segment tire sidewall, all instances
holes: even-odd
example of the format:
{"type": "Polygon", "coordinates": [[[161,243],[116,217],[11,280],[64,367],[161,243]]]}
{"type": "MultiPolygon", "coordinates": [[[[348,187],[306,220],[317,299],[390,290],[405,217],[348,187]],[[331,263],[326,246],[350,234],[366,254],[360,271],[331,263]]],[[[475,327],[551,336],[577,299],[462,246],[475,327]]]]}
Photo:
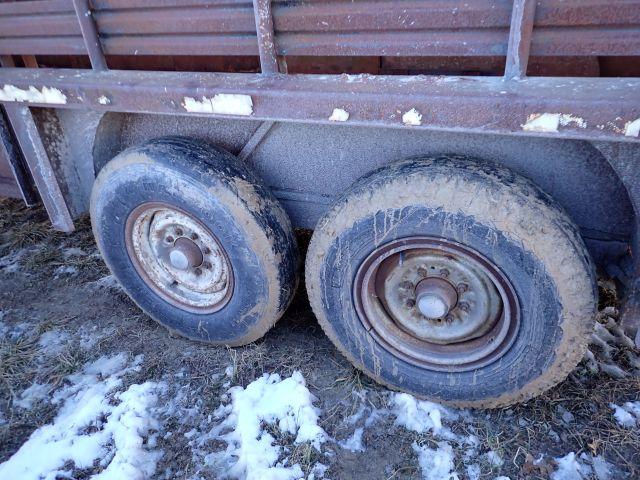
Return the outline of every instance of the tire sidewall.
{"type": "Polygon", "coordinates": [[[260,185],[237,165],[234,157],[218,149],[181,139],[170,139],[123,152],[101,171],[92,195],[91,214],[95,236],[105,261],[126,292],[145,312],[168,328],[188,338],[213,344],[240,345],[258,339],[272,326],[289,303],[295,284],[293,280],[295,266],[290,244],[293,240],[290,224],[281,225],[282,214],[279,218],[265,218],[266,208],[260,205],[261,200],[275,201],[260,185]],[[227,253],[234,278],[233,294],[225,306],[214,313],[194,313],[179,308],[166,301],[146,285],[126,252],[125,233],[127,220],[134,209],[146,202],[161,202],[174,206],[196,218],[214,234],[227,253]],[[201,164],[188,157],[192,154],[198,155],[201,164]],[[242,195],[255,197],[247,201],[242,195]]]}
{"type": "MultiPolygon", "coordinates": [[[[508,235],[494,224],[467,214],[461,209],[446,210],[446,199],[437,206],[438,193],[429,194],[448,183],[446,190],[473,198],[483,189],[493,198],[504,199],[505,192],[497,177],[513,183],[514,177],[503,170],[497,175],[489,169],[465,169],[464,162],[453,160],[459,177],[451,181],[451,158],[441,161],[413,159],[399,163],[380,172],[376,172],[357,183],[353,190],[340,199],[319,225],[307,258],[307,286],[313,307],[327,333],[356,366],[387,385],[421,396],[459,405],[490,406],[525,398],[542,383],[547,387],[556,379],[540,380],[561,360],[577,363],[583,352],[564,353],[577,336],[588,330],[589,315],[583,316],[573,334],[566,334],[567,323],[576,318],[575,312],[567,312],[559,283],[563,276],[548,269],[547,263],[525,246],[525,242],[508,235]],[[402,360],[379,345],[363,326],[353,303],[353,283],[358,268],[374,249],[388,242],[413,235],[442,237],[471,247],[494,263],[510,281],[516,293],[521,311],[521,324],[513,345],[500,359],[486,366],[465,372],[447,372],[428,370],[402,360]],[[384,203],[374,192],[387,189],[392,196],[393,208],[382,210],[384,203]],[[409,192],[425,192],[415,198],[409,192]],[[347,219],[346,210],[354,213],[347,219]]],[[[520,185],[529,198],[549,202],[540,191],[520,185]]],[[[585,278],[591,279],[590,265],[577,261],[585,278]]],[[[576,309],[585,311],[586,301],[576,309]]],[[[587,286],[587,296],[592,293],[592,286],[587,286]]]]}

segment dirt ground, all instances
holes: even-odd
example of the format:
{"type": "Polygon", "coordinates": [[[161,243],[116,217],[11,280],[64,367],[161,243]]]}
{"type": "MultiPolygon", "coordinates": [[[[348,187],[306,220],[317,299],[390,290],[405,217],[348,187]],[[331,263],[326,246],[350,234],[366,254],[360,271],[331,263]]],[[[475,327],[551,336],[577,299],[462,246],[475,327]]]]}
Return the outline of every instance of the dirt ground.
{"type": "MultiPolygon", "coordinates": [[[[26,210],[17,201],[0,202],[0,464],[8,460],[36,429],[53,421],[60,405],[42,398],[26,409],[15,405],[25,390],[35,382],[46,385],[50,397],[83,365],[102,356],[125,352],[129,356],[144,355],[140,368],[123,379],[126,385],[152,380],[168,383],[160,403],[175,406],[162,414],[157,449],[162,452],[154,478],[220,478],[220,472],[207,466],[206,454],[226,448],[220,439],[197,440],[232,385],[246,386],[265,373],[278,373],[284,378],[300,370],[320,410],[319,423],[328,436],[320,451],[272,427],[271,432],[284,448],[288,463],[298,463],[309,476],[318,462],[328,467],[323,478],[342,479],[393,479],[428,478],[419,463],[416,447],[438,445],[430,431],[419,433],[399,425],[389,413],[391,393],[355,370],[336,350],[319,327],[308,304],[303,285],[283,319],[260,342],[238,349],[215,348],[174,337],[144,314],[122,293],[102,262],[94,244],[88,219],[79,222],[77,231],[68,236],[51,231],[42,209],[26,210]],[[363,451],[353,451],[342,446],[361,427],[363,451]]],[[[473,434],[479,441],[472,460],[481,468],[475,474],[466,469],[470,460],[456,444],[455,469],[459,478],[496,479],[499,475],[514,479],[550,479],[558,466],[556,460],[572,452],[605,459],[611,466],[611,478],[640,478],[640,428],[624,427],[615,420],[613,406],[640,400],[640,387],[638,354],[616,328],[616,297],[606,281],[601,284],[600,336],[594,339],[593,358],[585,360],[567,380],[543,396],[522,405],[497,410],[464,412],[463,419],[447,423],[456,436],[473,434]]],[[[81,469],[71,466],[72,478],[87,478],[101,469],[98,465],[81,469]]]]}

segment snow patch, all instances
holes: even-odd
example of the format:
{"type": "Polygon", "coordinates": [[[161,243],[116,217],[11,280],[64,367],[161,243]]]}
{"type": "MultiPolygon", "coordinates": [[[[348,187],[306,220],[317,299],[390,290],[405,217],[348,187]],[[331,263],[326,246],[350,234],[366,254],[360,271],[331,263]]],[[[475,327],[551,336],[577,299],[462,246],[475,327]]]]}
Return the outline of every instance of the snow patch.
{"type": "Polygon", "coordinates": [[[201,101],[191,97],[184,97],[184,101],[183,106],[187,112],[196,113],[209,113],[227,115],[249,116],[253,114],[253,105],[251,96],[242,94],[217,94],[211,98],[203,96],[201,101]]]}
{"type": "Polygon", "coordinates": [[[551,475],[550,480],[584,480],[596,478],[596,480],[613,480],[615,475],[618,473],[614,466],[610,464],[600,456],[593,456],[583,453],[578,458],[573,451],[562,457],[556,458],[557,468],[551,475]]]}
{"type": "Polygon", "coordinates": [[[122,392],[122,376],[138,369],[142,360],[141,356],[136,357],[132,365],[127,365],[127,358],[123,353],[112,357],[103,357],[85,366],[82,372],[66,377],[70,384],[53,394],[53,404],[61,404],[61,408],[52,423],[38,428],[10,459],[0,465],[0,478],[19,478],[23,480],[50,478],[71,477],[72,471],[64,469],[72,465],[79,469],[90,469],[98,465],[103,470],[92,478],[96,480],[135,479],[149,478],[153,475],[162,452],[154,450],[155,432],[160,426],[154,415],[157,394],[166,387],[162,384],[151,382],[133,385],[122,392]]]}
{"type": "Polygon", "coordinates": [[[40,90],[33,86],[29,86],[29,90],[26,90],[10,85],[5,84],[4,86],[0,91],[0,101],[28,102],[42,104],[67,104],[67,97],[59,89],[45,86],[40,90]]]}
{"type": "Polygon", "coordinates": [[[26,410],[31,409],[34,404],[39,402],[43,400],[49,393],[51,387],[47,384],[34,383],[29,387],[21,393],[20,397],[16,400],[14,400],[13,405],[26,410]]]}
{"type": "Polygon", "coordinates": [[[403,123],[407,125],[418,126],[422,124],[422,115],[414,108],[411,109],[403,114],[402,119],[403,123]]]}
{"type": "Polygon", "coordinates": [[[432,402],[419,400],[411,395],[404,393],[395,393],[391,399],[392,411],[396,418],[395,423],[415,432],[421,433],[430,432],[438,436],[451,439],[455,437],[449,429],[443,426],[442,419],[447,418],[454,420],[458,418],[457,414],[442,406],[432,402]]]}
{"type": "Polygon", "coordinates": [[[640,118],[637,119],[633,121],[629,122],[628,121],[625,125],[625,136],[632,137],[639,137],[640,135],[640,118]]]}
{"type": "Polygon", "coordinates": [[[57,267],[54,271],[54,279],[57,279],[64,275],[71,275],[73,276],[78,274],[78,269],[72,266],[63,266],[65,265],[57,267]]]}
{"type": "Polygon", "coordinates": [[[438,442],[438,449],[432,449],[425,446],[420,446],[415,442],[412,447],[418,456],[419,463],[422,473],[423,480],[459,480],[459,475],[455,472],[454,457],[454,453],[452,447],[446,442],[438,442]]]}
{"type": "Polygon", "coordinates": [[[614,410],[614,416],[618,424],[625,428],[633,428],[640,424],[640,401],[633,402],[627,402],[620,406],[612,403],[608,405],[614,410]]]}
{"type": "Polygon", "coordinates": [[[295,443],[308,442],[318,450],[327,437],[323,429],[317,425],[319,410],[313,406],[314,397],[306,387],[304,379],[300,372],[294,372],[291,377],[282,380],[278,374],[266,374],[245,387],[233,387],[228,392],[230,403],[219,407],[214,414],[224,420],[212,430],[213,436],[227,443],[227,449],[222,452],[214,452],[206,457],[207,463],[218,468],[230,477],[251,480],[270,478],[282,480],[289,479],[297,479],[303,476],[302,468],[297,464],[290,466],[278,461],[284,448],[277,444],[275,438],[265,429],[266,425],[277,425],[281,432],[295,435],[295,443]]]}
{"type": "Polygon", "coordinates": [[[364,452],[365,450],[362,442],[362,438],[364,430],[363,426],[355,429],[355,430],[352,436],[338,443],[343,448],[352,452],[364,452]]]}
{"type": "Polygon", "coordinates": [[[330,117],[329,118],[330,121],[334,121],[343,122],[347,121],[349,117],[349,113],[345,110],[340,108],[334,108],[332,113],[330,117]]]}
{"type": "Polygon", "coordinates": [[[45,355],[53,356],[59,354],[67,343],[69,339],[69,333],[56,329],[45,332],[39,337],[38,344],[45,355]]]}
{"type": "Polygon", "coordinates": [[[109,105],[111,102],[111,100],[107,97],[103,95],[98,98],[98,103],[102,105],[109,105]]]}

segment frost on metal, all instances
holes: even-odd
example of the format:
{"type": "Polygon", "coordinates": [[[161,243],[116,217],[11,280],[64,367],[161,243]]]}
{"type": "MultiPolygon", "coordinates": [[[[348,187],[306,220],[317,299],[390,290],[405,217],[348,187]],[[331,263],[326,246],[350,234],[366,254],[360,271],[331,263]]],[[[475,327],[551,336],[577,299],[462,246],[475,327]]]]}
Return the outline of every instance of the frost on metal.
{"type": "Polygon", "coordinates": [[[639,137],[640,135],[640,118],[630,122],[627,122],[625,126],[625,136],[632,137],[639,137]]]}
{"type": "Polygon", "coordinates": [[[329,118],[330,121],[334,121],[343,122],[347,121],[349,117],[349,113],[345,110],[340,108],[334,108],[332,114],[329,118]]]}
{"type": "Polygon", "coordinates": [[[186,111],[192,113],[209,113],[227,115],[249,116],[253,114],[253,105],[251,96],[242,94],[217,94],[211,98],[203,96],[200,101],[192,97],[184,97],[184,101],[183,105],[186,111]]]}
{"type": "Polygon", "coordinates": [[[109,98],[103,95],[98,98],[98,103],[102,105],[109,105],[111,102],[109,98]]]}
{"type": "Polygon", "coordinates": [[[33,86],[29,86],[28,90],[25,90],[12,85],[5,84],[1,90],[0,88],[0,101],[17,102],[26,102],[42,104],[67,104],[67,97],[59,89],[51,87],[44,87],[40,90],[33,86]]]}
{"type": "Polygon", "coordinates": [[[422,122],[422,115],[414,108],[411,109],[403,114],[402,119],[403,123],[407,125],[419,126],[422,122]]]}
{"type": "Polygon", "coordinates": [[[570,114],[554,113],[537,113],[528,115],[526,123],[522,127],[524,131],[537,132],[554,133],[558,132],[560,126],[565,126],[574,125],[579,128],[586,128],[587,124],[584,119],[570,114]]]}

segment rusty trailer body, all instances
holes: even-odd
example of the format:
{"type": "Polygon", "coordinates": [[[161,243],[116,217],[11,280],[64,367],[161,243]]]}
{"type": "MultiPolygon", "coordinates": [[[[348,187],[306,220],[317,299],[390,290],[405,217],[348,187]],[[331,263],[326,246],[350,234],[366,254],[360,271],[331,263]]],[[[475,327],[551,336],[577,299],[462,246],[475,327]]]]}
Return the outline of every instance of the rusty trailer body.
{"type": "MultiPolygon", "coordinates": [[[[640,324],[640,4],[634,0],[401,0],[326,1],[322,0],[35,0],[0,2],[0,138],[0,195],[23,198],[29,205],[41,199],[56,229],[72,232],[74,218],[88,211],[95,178],[113,157],[125,155],[125,149],[169,135],[198,138],[230,152],[262,180],[295,227],[322,230],[333,213],[360,178],[395,161],[417,156],[435,159],[396,169],[429,170],[451,156],[447,168],[462,172],[458,157],[499,165],[495,178],[506,178],[502,168],[528,180],[551,197],[567,215],[599,271],[617,280],[624,294],[621,306],[625,324],[632,329],[640,324]]],[[[488,285],[493,271],[503,274],[498,261],[474,250],[469,254],[468,281],[421,281],[414,273],[385,270],[383,279],[366,278],[370,285],[412,284],[402,297],[421,326],[393,320],[400,330],[376,330],[376,322],[367,320],[364,328],[389,352],[414,367],[439,363],[422,357],[451,348],[479,357],[500,335],[492,333],[501,324],[515,345],[525,317],[509,322],[505,314],[528,315],[512,300],[523,295],[514,284],[508,297],[500,297],[501,287],[469,307],[467,285],[488,285]],[[474,305],[503,317],[462,340],[433,332],[460,321],[455,335],[470,326],[474,305]],[[436,319],[446,326],[426,327],[420,322],[436,319]],[[477,261],[492,268],[476,275],[477,261]]],[[[402,383],[356,358],[332,321],[331,300],[309,289],[312,304],[328,334],[358,367],[396,387],[460,404],[493,406],[525,398],[558,380],[536,380],[541,386],[500,397],[496,392],[444,397],[402,383]]],[[[165,251],[169,274],[184,279],[182,269],[194,268],[198,279],[183,280],[197,289],[208,278],[201,268],[213,248],[187,238],[169,249],[142,242],[148,252],[165,251]]],[[[183,208],[157,207],[154,214],[183,219],[194,236],[219,240],[183,208]]],[[[442,251],[463,251],[465,234],[452,233],[442,251]]],[[[408,258],[432,259],[432,247],[408,252],[408,258]]],[[[226,272],[237,268],[230,253],[221,248],[226,272]]],[[[240,344],[259,335],[248,335],[212,343],[240,344]]],[[[260,335],[275,321],[289,299],[282,300],[260,335]]],[[[190,144],[166,146],[158,149],[197,149],[190,144]]],[[[513,348],[505,342],[486,359],[513,348]]],[[[397,300],[382,303],[388,317],[397,300]]],[[[170,291],[161,290],[174,305],[180,304],[170,291]]],[[[307,271],[307,283],[324,282],[307,271]]],[[[455,276],[456,266],[437,270],[455,276]]],[[[372,287],[365,295],[386,295],[372,287]]],[[[570,364],[577,353],[564,353],[570,364]]],[[[377,242],[369,251],[385,250],[377,242]]],[[[440,245],[438,239],[419,242],[440,245]]],[[[564,348],[558,339],[557,356],[564,348]]]]}

